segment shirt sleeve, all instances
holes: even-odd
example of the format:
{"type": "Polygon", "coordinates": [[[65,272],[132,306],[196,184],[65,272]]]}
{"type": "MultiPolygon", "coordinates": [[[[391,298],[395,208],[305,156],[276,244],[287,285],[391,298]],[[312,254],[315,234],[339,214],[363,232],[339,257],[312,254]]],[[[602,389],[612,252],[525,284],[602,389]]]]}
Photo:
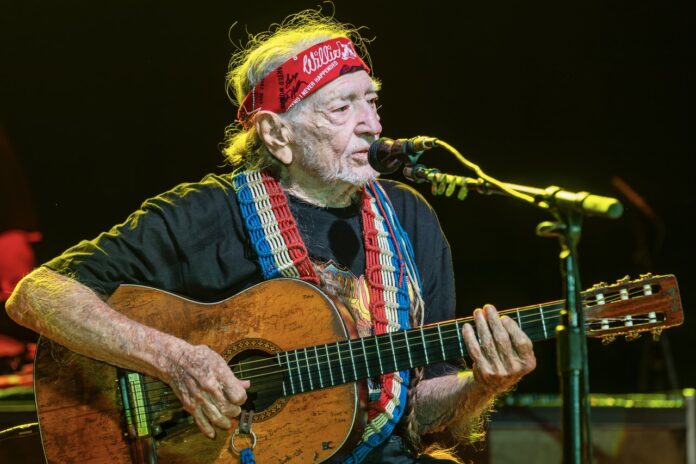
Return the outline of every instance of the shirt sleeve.
{"type": "Polygon", "coordinates": [[[189,296],[215,297],[234,280],[235,273],[229,269],[244,260],[243,242],[244,233],[238,220],[231,217],[231,197],[226,190],[214,185],[197,183],[180,185],[170,191],[148,200],[122,223],[92,240],[81,242],[43,265],[55,271],[72,277],[103,295],[108,296],[120,285],[125,283],[145,285],[189,296]]]}

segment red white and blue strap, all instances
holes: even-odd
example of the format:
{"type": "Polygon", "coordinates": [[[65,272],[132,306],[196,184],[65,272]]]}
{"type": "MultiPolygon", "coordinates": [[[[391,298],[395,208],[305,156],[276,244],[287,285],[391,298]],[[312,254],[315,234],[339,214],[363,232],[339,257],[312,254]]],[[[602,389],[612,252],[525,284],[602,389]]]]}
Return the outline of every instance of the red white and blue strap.
{"type": "MultiPolygon", "coordinates": [[[[419,277],[410,266],[413,262],[412,251],[408,238],[401,227],[385,192],[377,182],[372,182],[365,189],[362,212],[366,259],[365,275],[370,292],[370,310],[375,335],[410,328],[411,305],[408,284],[412,284],[417,300],[421,302],[419,277]]],[[[361,463],[372,450],[383,443],[392,433],[403,415],[407,403],[410,374],[408,370],[381,376],[381,393],[379,399],[368,404],[368,424],[360,442],[345,463],[361,463]]]]}
{"type": "MultiPolygon", "coordinates": [[[[409,293],[409,283],[413,288],[417,304],[422,304],[420,280],[415,266],[412,247],[395,214],[392,206],[383,189],[375,181],[363,190],[361,213],[366,262],[365,276],[368,284],[370,299],[369,305],[374,334],[382,334],[410,328],[411,303],[409,293]]],[[[247,171],[238,173],[232,178],[241,212],[254,248],[258,255],[264,278],[293,277],[319,284],[318,276],[308,256],[306,247],[300,236],[296,223],[290,211],[287,199],[278,181],[263,171],[247,171]]],[[[368,423],[361,441],[345,462],[355,463],[362,462],[371,450],[383,443],[391,434],[403,415],[406,405],[410,372],[406,370],[396,373],[390,373],[380,376],[378,397],[368,404],[368,423]]]]}
{"type": "Polygon", "coordinates": [[[309,259],[305,245],[300,236],[295,220],[290,211],[287,199],[278,181],[266,173],[259,171],[245,171],[237,174],[232,178],[241,212],[254,249],[257,253],[265,280],[280,277],[298,278],[319,285],[319,279],[309,259]]]}

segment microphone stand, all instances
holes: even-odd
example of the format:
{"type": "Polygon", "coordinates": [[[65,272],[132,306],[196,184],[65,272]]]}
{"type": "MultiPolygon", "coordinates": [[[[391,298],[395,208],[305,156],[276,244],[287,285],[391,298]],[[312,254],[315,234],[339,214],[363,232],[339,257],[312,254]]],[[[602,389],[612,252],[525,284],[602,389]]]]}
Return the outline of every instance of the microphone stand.
{"type": "Polygon", "coordinates": [[[556,327],[558,339],[557,348],[557,369],[560,380],[563,402],[562,414],[563,460],[565,464],[592,463],[590,420],[589,387],[585,321],[580,294],[581,289],[578,265],[577,248],[581,233],[583,215],[596,215],[617,219],[623,212],[623,207],[617,199],[592,195],[587,192],[572,193],[554,186],[544,189],[504,183],[495,184],[480,178],[471,178],[446,174],[416,163],[417,157],[412,157],[403,170],[405,178],[417,183],[430,182],[441,194],[447,186],[447,196],[451,195],[456,187],[460,187],[459,199],[464,199],[469,189],[484,194],[499,194],[513,196],[510,191],[531,196],[537,206],[547,210],[554,216],[555,221],[546,221],[539,224],[536,229],[537,235],[545,237],[558,237],[561,248],[560,259],[567,308],[562,312],[562,324],[556,327]]]}

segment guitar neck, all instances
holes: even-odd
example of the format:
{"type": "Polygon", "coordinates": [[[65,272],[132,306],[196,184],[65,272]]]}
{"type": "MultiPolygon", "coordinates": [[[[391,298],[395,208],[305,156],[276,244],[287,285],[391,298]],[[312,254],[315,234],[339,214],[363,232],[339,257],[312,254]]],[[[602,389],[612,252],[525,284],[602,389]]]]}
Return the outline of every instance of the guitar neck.
{"type": "MultiPolygon", "coordinates": [[[[238,363],[233,368],[235,375],[244,379],[261,379],[265,374],[272,375],[282,374],[282,394],[286,396],[374,377],[385,373],[405,370],[467,356],[461,330],[464,324],[473,321],[472,316],[406,330],[275,353],[275,360],[269,363],[238,363]]],[[[644,332],[651,332],[655,338],[665,328],[681,325],[684,317],[675,277],[646,275],[636,280],[622,279],[611,285],[600,283],[581,293],[587,336],[610,341],[619,336],[634,338],[644,332]]],[[[511,317],[533,342],[556,337],[556,327],[561,323],[565,299],[552,302],[500,311],[501,315],[511,317]]]]}
{"type": "MultiPolygon", "coordinates": [[[[472,316],[395,332],[276,353],[277,362],[284,369],[283,389],[285,396],[337,385],[377,376],[384,373],[399,371],[428,365],[466,356],[467,352],[461,332],[463,325],[474,320],[472,316]]],[[[500,313],[514,319],[524,332],[534,341],[556,337],[555,327],[561,322],[561,311],[564,307],[564,300],[504,311],[500,313]]],[[[244,372],[238,372],[244,379],[244,372]]]]}

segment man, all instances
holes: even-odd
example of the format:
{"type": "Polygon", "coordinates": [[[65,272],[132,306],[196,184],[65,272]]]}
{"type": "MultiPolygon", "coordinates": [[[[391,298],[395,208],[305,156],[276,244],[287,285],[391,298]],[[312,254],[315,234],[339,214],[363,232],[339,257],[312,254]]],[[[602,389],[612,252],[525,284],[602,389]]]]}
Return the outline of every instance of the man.
{"type": "MultiPolygon", "coordinates": [[[[216,428],[230,428],[230,418],[237,417],[251,383],[236,378],[219,354],[132,321],[108,306],[103,300],[122,283],[144,284],[205,301],[221,300],[265,279],[287,276],[310,281],[350,306],[360,335],[378,334],[454,317],[453,273],[449,248],[431,209],[415,192],[393,182],[373,182],[377,175],[367,162],[367,149],[382,131],[376,103],[379,85],[354,48],[362,43],[355,30],[313,11],[292,16],[283,26],[255,40],[232,60],[227,82],[239,104],[238,125],[230,130],[225,151],[232,163],[244,166],[231,176],[209,176],[199,183],[185,184],[148,201],[123,224],[89,242],[82,242],[23,279],[6,307],[15,320],[79,353],[158,378],[169,384],[205,436],[214,437],[216,428]]],[[[505,391],[536,366],[530,341],[509,317],[500,318],[491,305],[475,312],[476,331],[467,324],[461,332],[473,361],[473,375],[444,374],[444,368],[388,374],[369,382],[371,426],[353,453],[353,461],[416,462],[419,458],[403,451],[402,437],[417,448],[418,436],[447,428],[462,429],[483,412],[495,396],[505,391]]]]}

